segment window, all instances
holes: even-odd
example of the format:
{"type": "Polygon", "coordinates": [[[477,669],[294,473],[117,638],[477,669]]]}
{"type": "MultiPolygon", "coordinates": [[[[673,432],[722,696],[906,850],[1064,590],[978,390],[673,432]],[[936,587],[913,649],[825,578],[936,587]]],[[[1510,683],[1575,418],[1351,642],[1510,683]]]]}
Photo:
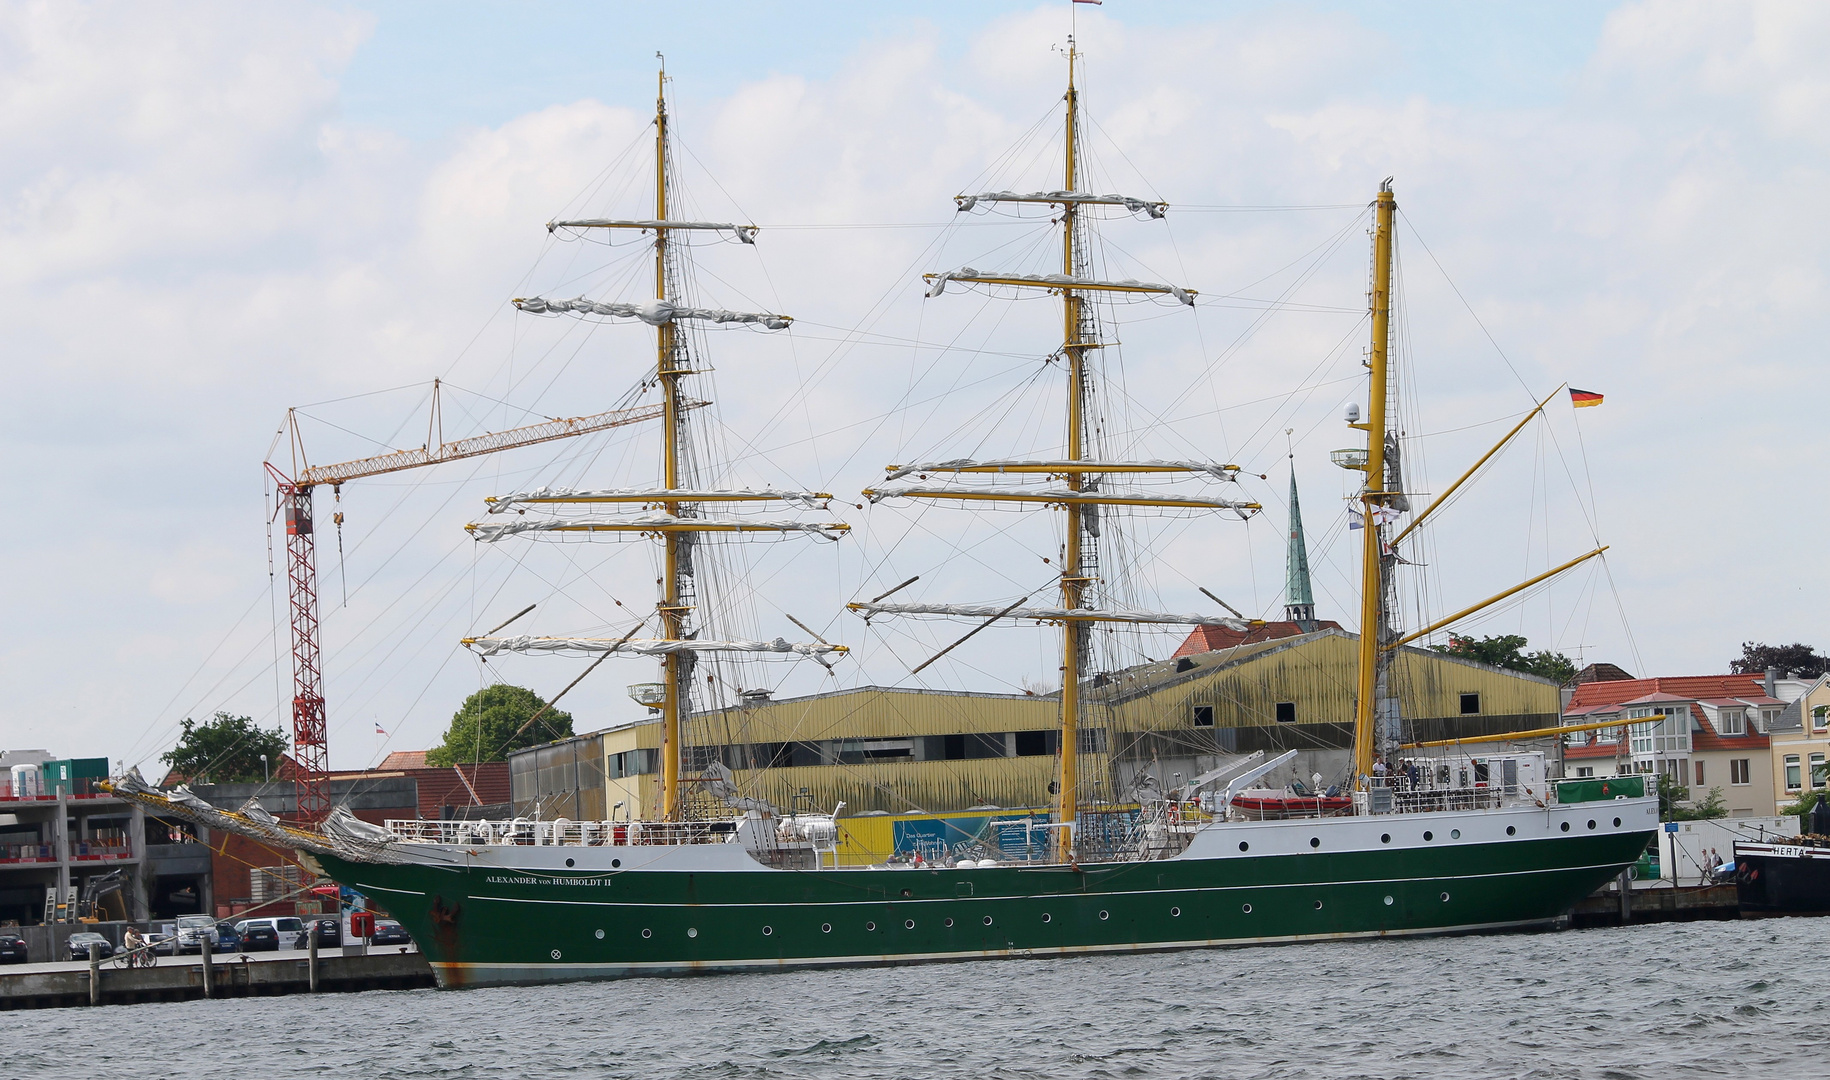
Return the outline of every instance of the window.
{"type": "Polygon", "coordinates": [[[1726,736],[1738,736],[1746,734],[1746,709],[1739,707],[1730,708],[1725,707],[1718,710],[1718,724],[1719,734],[1726,736]]]}
{"type": "Polygon", "coordinates": [[[1830,779],[1830,767],[1826,767],[1826,757],[1824,753],[1818,752],[1809,754],[1809,775],[1811,787],[1820,790],[1825,788],[1827,779],[1830,779]]]}
{"type": "Polygon", "coordinates": [[[1465,715],[1479,714],[1481,710],[1479,693],[1460,693],[1460,714],[1465,715]]]}
{"type": "Polygon", "coordinates": [[[1590,740],[1592,732],[1573,732],[1564,736],[1566,746],[1579,747],[1587,745],[1590,740]]]}
{"type": "Polygon", "coordinates": [[[1687,709],[1682,706],[1637,707],[1629,711],[1627,718],[1638,721],[1630,725],[1631,750],[1636,756],[1690,751],[1689,729],[1690,719],[1687,709]]]}
{"type": "Polygon", "coordinates": [[[1017,756],[1044,756],[1053,753],[1050,736],[1054,733],[1044,730],[1020,731],[1015,733],[1015,747],[1017,756]]]}
{"type": "Polygon", "coordinates": [[[1694,762],[1695,781],[1695,785],[1701,788],[1707,786],[1705,778],[1705,763],[1701,760],[1694,762]]]}
{"type": "Polygon", "coordinates": [[[1785,786],[1788,791],[1798,791],[1801,787],[1801,774],[1800,757],[1796,755],[1784,755],[1784,770],[1785,786]]]}
{"type": "Polygon", "coordinates": [[[1275,718],[1277,723],[1296,723],[1296,706],[1294,702],[1278,702],[1275,707],[1275,718]]]}
{"type": "Polygon", "coordinates": [[[1778,721],[1783,710],[1779,707],[1765,707],[1760,710],[1760,731],[1770,731],[1778,721]]]}
{"type": "Polygon", "coordinates": [[[1812,711],[1812,731],[1817,732],[1823,732],[1830,729],[1830,706],[1817,706],[1812,711]]]}
{"type": "Polygon", "coordinates": [[[1193,726],[1200,727],[1214,727],[1214,710],[1212,705],[1194,705],[1192,712],[1193,726]]]}
{"type": "Polygon", "coordinates": [[[1594,767],[1580,767],[1575,770],[1576,777],[1592,777],[1594,774],[1594,767]]]}
{"type": "Polygon", "coordinates": [[[1731,759],[1730,764],[1730,785],[1744,786],[1750,784],[1750,759],[1731,759]]]}

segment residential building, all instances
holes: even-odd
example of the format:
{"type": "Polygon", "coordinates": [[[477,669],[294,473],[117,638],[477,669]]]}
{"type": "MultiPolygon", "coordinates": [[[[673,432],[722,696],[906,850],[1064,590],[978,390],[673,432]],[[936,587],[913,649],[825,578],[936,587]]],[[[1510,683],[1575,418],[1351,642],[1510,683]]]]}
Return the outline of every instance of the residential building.
{"type": "Polygon", "coordinates": [[[1774,780],[1774,814],[1795,803],[1806,793],[1825,791],[1830,785],[1830,674],[1811,680],[1799,680],[1799,695],[1782,713],[1770,736],[1771,770],[1774,780]]]}
{"type": "Polygon", "coordinates": [[[1562,714],[1565,726],[1616,720],[1629,721],[1623,728],[1565,735],[1563,752],[1565,776],[1601,776],[1636,773],[1662,775],[1689,789],[1693,802],[1720,788],[1730,817],[1766,816],[1773,812],[1774,782],[1769,731],[1777,725],[1787,705],[1774,678],[1749,674],[1590,681],[1576,686],[1562,714]]]}

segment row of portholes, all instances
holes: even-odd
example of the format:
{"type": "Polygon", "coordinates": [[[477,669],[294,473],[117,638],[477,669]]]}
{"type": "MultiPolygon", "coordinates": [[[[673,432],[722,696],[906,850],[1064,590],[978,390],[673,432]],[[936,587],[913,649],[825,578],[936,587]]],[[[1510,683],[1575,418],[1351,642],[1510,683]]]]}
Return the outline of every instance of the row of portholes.
{"type": "MultiPolygon", "coordinates": [[[[876,932],[877,924],[873,921],[866,921],[865,928],[867,932],[876,932]]],[[[1242,913],[1251,914],[1254,909],[1251,903],[1242,904],[1242,913]]],[[[1100,920],[1105,921],[1110,919],[1109,911],[1102,910],[1097,913],[1100,920]]],[[[834,927],[829,923],[822,923],[821,933],[831,933],[834,927]]],[[[1170,916],[1178,918],[1182,915],[1178,906],[1170,908],[1170,916]]],[[[766,925],[762,929],[763,936],[773,936],[773,927],[766,925]]],[[[984,916],[982,920],[984,926],[992,926],[994,919],[990,916],[984,916]]],[[[1442,892],[1439,899],[1446,904],[1451,898],[1449,892],[1442,892]]],[[[915,920],[905,920],[905,929],[915,930],[915,920]]],[[[652,938],[652,930],[645,928],[640,934],[645,939],[652,938]]],[[[1314,910],[1323,910],[1323,901],[1318,899],[1313,902],[1314,910]]],[[[686,935],[690,938],[697,938],[697,928],[689,928],[686,935]]],[[[1394,898],[1388,895],[1382,899],[1386,906],[1394,905],[1394,898]]],[[[1044,913],[1041,920],[1044,924],[1052,922],[1052,914],[1044,913]]],[[[955,924],[951,917],[944,919],[944,926],[950,928],[955,924]]],[[[603,939],[606,933],[600,929],[595,932],[598,939],[603,939]]]]}
{"type": "MultiPolygon", "coordinates": [[[[1424,842],[1431,842],[1435,839],[1433,831],[1425,831],[1422,835],[1424,842]]],[[[1314,849],[1319,849],[1321,842],[1320,837],[1312,837],[1309,844],[1314,849]]],[[[1250,850],[1249,842],[1241,841],[1237,847],[1242,853],[1250,850]]],[[[1390,844],[1392,840],[1391,834],[1381,834],[1381,844],[1390,844]]],[[[1456,840],[1461,838],[1460,829],[1451,829],[1450,838],[1456,840]]],[[[1515,836],[1517,832],[1516,827],[1509,825],[1506,830],[1507,836],[1515,836]]],[[[1590,831],[1597,829],[1597,822],[1591,818],[1586,825],[1590,831]]],[[[1561,824],[1561,831],[1570,832],[1570,823],[1566,821],[1561,824]]],[[[1619,828],[1622,824],[1622,820],[1616,817],[1613,821],[1614,827],[1619,828]]]]}

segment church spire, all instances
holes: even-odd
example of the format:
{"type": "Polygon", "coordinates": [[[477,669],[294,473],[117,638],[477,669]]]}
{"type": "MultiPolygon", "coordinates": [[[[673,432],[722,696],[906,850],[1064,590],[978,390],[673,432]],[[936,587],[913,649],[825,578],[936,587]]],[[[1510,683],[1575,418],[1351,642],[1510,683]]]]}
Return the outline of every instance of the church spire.
{"type": "Polygon", "coordinates": [[[1313,594],[1296,481],[1292,460],[1289,503],[1290,513],[1288,546],[1286,560],[1286,620],[1298,624],[1304,633],[1316,630],[1313,594]]]}

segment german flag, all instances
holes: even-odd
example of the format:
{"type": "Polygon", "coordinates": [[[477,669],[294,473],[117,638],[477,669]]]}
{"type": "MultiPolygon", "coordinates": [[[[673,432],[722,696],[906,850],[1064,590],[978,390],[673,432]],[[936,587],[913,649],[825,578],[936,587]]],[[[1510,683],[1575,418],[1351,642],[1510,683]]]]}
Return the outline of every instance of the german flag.
{"type": "Polygon", "coordinates": [[[1603,394],[1571,388],[1569,392],[1572,404],[1576,408],[1597,406],[1603,403],[1603,394]]]}

